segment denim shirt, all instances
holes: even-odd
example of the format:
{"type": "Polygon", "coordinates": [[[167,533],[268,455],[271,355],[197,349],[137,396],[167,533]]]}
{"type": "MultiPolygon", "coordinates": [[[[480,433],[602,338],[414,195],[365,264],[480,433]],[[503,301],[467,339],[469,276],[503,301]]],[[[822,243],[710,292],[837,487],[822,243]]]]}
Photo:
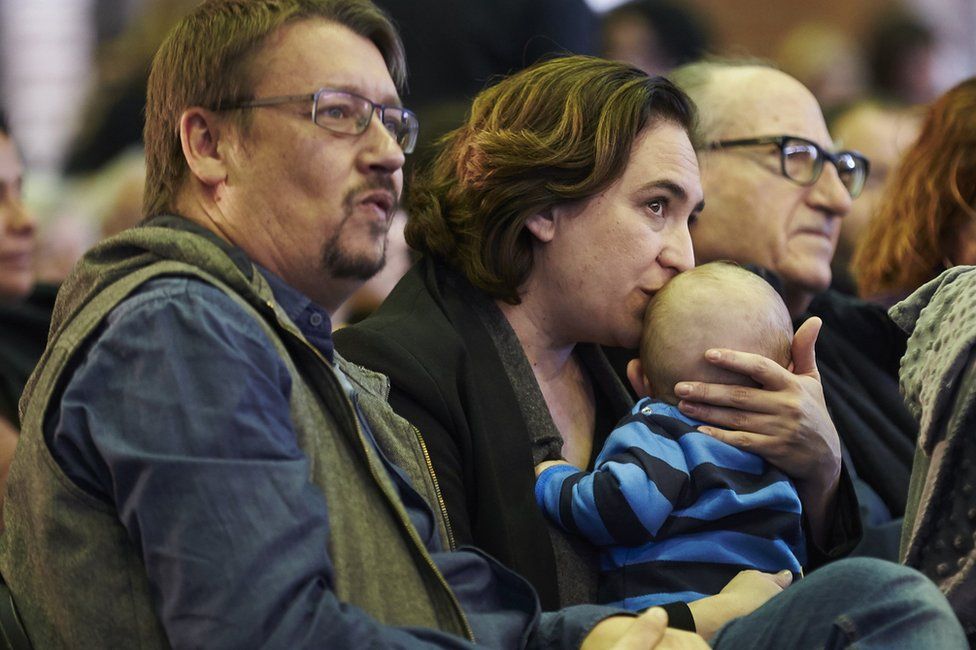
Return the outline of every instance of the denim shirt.
{"type": "MultiPolygon", "coordinates": [[[[59,408],[47,417],[44,434],[53,457],[67,477],[91,495],[112,505],[143,558],[158,613],[173,647],[469,647],[468,641],[434,630],[383,626],[359,608],[340,602],[333,591],[334,569],[328,554],[329,516],[323,493],[309,481],[308,461],[298,445],[290,419],[291,376],[256,321],[222,291],[194,278],[168,277],[150,281],[112,311],[70,376],[59,408]]],[[[440,549],[432,513],[401,471],[383,458],[411,520],[465,612],[478,644],[490,647],[577,647],[592,626],[618,610],[586,605],[539,617],[535,594],[523,580],[473,548],[448,553],[440,549]]],[[[270,273],[264,272],[280,305],[308,339],[330,360],[333,356],[330,318],[326,311],[270,273]]],[[[355,404],[353,387],[341,377],[355,404]]],[[[373,438],[360,414],[368,438],[373,438]]]]}

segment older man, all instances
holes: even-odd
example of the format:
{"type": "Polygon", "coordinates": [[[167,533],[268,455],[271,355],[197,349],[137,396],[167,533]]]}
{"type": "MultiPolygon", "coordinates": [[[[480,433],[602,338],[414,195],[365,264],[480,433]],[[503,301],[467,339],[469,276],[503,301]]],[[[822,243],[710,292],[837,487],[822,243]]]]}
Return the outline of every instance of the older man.
{"type": "MultiPolygon", "coordinates": [[[[897,364],[905,345],[904,337],[882,310],[828,290],[831,280],[831,264],[842,220],[865,183],[867,160],[855,152],[832,152],[831,139],[815,97],[800,83],[782,72],[760,66],[700,62],[677,70],[673,78],[699,105],[703,141],[702,180],[708,206],[692,229],[697,263],[726,258],[764,268],[776,276],[792,317],[798,322],[817,315],[825,321],[816,350],[828,408],[860,478],[856,483],[869,526],[886,526],[879,539],[868,533],[870,553],[892,558],[897,555],[898,523],[886,523],[903,515],[916,428],[897,390],[897,364]]],[[[708,409],[699,409],[697,416],[708,420],[708,409]]]]}

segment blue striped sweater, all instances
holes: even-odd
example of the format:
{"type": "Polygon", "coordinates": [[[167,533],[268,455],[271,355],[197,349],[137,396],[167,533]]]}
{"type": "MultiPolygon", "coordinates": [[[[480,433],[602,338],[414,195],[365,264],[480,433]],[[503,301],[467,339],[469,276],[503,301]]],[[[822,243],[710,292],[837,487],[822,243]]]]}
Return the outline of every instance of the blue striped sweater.
{"type": "Polygon", "coordinates": [[[787,568],[799,576],[806,554],[799,495],[787,476],[755,454],[744,452],[696,430],[701,423],[682,415],[676,407],[644,398],[614,429],[596,460],[594,472],[582,472],[571,466],[552,466],[537,478],[536,499],[549,518],[569,532],[581,535],[601,549],[600,602],[635,610],[676,601],[689,602],[719,592],[741,569],[756,569],[773,573],[787,568]]]}

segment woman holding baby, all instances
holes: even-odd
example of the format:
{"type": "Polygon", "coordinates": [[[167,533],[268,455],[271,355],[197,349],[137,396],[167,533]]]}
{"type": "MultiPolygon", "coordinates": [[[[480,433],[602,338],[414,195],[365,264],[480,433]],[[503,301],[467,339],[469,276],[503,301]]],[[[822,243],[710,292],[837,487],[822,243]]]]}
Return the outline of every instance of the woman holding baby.
{"type": "MultiPolygon", "coordinates": [[[[611,430],[634,403],[599,346],[637,347],[643,313],[651,297],[677,274],[695,265],[688,225],[701,209],[703,199],[693,141],[694,109],[687,97],[670,83],[620,64],[584,57],[567,57],[536,65],[479,94],[466,124],[448,136],[438,156],[414,183],[408,205],[407,242],[424,254],[373,317],[337,333],[336,346],[345,357],[391,377],[390,405],[419,430],[435,470],[443,500],[455,545],[475,544],[532,581],[545,609],[597,600],[596,554],[590,545],[549,525],[536,504],[534,465],[559,455],[578,467],[589,468],[611,430]]],[[[711,424],[763,435],[750,451],[781,458],[788,449],[790,461],[776,464],[795,482],[807,520],[809,567],[846,552],[858,537],[856,502],[841,466],[838,440],[823,402],[813,352],[818,323],[809,323],[797,333],[792,349],[793,371],[760,356],[725,350],[707,362],[749,377],[764,390],[743,393],[740,387],[692,382],[678,389],[684,407],[695,402],[711,424]]],[[[788,577],[753,572],[740,575],[716,596],[668,608],[672,622],[709,637],[726,621],[752,612],[790,583],[788,577]]],[[[805,579],[789,593],[816,592],[832,605],[844,599],[816,588],[815,579],[805,579]]],[[[750,616],[727,627],[722,638],[750,637],[750,616]]],[[[778,598],[763,610],[790,607],[789,598],[778,598]]],[[[785,623],[791,631],[805,634],[808,624],[785,623]]],[[[855,577],[863,567],[859,561],[846,572],[855,577]]]]}

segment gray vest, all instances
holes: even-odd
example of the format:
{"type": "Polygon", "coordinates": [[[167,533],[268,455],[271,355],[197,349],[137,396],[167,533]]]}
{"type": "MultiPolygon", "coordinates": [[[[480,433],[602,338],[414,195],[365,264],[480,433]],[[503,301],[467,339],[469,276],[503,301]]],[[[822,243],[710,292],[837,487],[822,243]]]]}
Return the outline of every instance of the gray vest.
{"type": "MultiPolygon", "coordinates": [[[[24,393],[21,404],[23,429],[8,481],[4,513],[5,531],[0,542],[0,569],[11,588],[35,648],[82,647],[168,647],[165,634],[155,614],[145,569],[114,508],[82,491],[64,475],[48,451],[43,434],[44,419],[59,398],[65,369],[111,310],[145,282],[164,275],[193,276],[211,284],[235,300],[259,323],[287,366],[292,377],[291,414],[299,445],[310,460],[310,480],[322,490],[329,505],[331,535],[326,546],[335,568],[335,590],[340,600],[360,607],[383,624],[434,628],[471,638],[471,630],[458,603],[419,538],[375,449],[367,442],[350,401],[330,366],[275,302],[265,279],[252,266],[249,278],[222,249],[203,236],[170,228],[142,227],[127,231],[93,249],[80,263],[59,294],[47,348],[24,393]]],[[[336,364],[358,390],[361,408],[378,443],[388,458],[406,471],[418,492],[434,505],[443,541],[447,541],[446,515],[419,432],[391,411],[385,401],[389,388],[386,378],[336,358],[336,364]]]]}

